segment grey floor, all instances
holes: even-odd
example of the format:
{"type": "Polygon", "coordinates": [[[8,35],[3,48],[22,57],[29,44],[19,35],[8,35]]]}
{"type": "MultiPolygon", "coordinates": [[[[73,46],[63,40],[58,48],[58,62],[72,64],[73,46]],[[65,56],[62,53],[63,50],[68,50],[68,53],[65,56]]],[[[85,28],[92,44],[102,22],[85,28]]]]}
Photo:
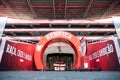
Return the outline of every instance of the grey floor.
{"type": "Polygon", "coordinates": [[[120,71],[101,71],[91,72],[93,71],[89,72],[85,71],[86,72],[81,71],[83,72],[75,71],[60,71],[62,72],[58,71],[53,72],[55,71],[43,71],[45,72],[41,71],[0,71],[0,80],[120,80],[120,71]]]}

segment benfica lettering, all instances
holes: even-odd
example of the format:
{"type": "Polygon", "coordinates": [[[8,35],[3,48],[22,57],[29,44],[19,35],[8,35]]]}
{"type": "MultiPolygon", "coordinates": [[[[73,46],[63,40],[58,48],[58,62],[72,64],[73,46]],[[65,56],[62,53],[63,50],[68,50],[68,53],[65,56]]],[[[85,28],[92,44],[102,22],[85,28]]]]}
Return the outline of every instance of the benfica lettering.
{"type": "Polygon", "coordinates": [[[68,38],[66,39],[71,39],[72,35],[68,33],[62,32],[51,32],[53,33],[49,33],[49,34],[45,36],[47,40],[53,39],[59,37],[68,38]]]}
{"type": "Polygon", "coordinates": [[[18,50],[14,47],[9,44],[7,44],[6,54],[7,53],[8,53],[12,55],[20,57],[30,61],[32,61],[32,56],[20,50],[18,50]]]}
{"type": "Polygon", "coordinates": [[[89,55],[89,60],[92,60],[100,57],[103,56],[110,54],[114,52],[114,49],[112,44],[107,44],[106,47],[103,48],[98,51],[93,53],[94,54],[89,55]]]}

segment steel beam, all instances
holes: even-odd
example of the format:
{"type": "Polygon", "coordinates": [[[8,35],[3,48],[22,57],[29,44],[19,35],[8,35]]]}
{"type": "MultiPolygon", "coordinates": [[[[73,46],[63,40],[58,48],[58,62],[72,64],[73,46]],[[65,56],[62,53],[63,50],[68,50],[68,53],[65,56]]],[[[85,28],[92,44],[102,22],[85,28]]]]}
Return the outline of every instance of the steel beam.
{"type": "Polygon", "coordinates": [[[101,17],[102,18],[103,18],[111,12],[115,6],[120,0],[114,0],[110,6],[109,6],[101,17]]]}
{"type": "MultiPolygon", "coordinates": [[[[68,6],[65,8],[70,9],[75,9],[88,8],[88,6],[68,6]]],[[[50,9],[54,7],[52,6],[31,6],[34,8],[41,8],[45,9],[46,8],[50,9]]],[[[95,6],[91,6],[91,8],[101,8],[108,7],[108,5],[93,5],[95,6]]],[[[61,6],[61,9],[64,9],[65,7],[66,6],[61,6]]],[[[57,10],[58,8],[59,10],[59,6],[55,6],[57,10]]]]}
{"type": "Polygon", "coordinates": [[[86,10],[84,14],[83,19],[86,17],[94,1],[95,0],[89,0],[88,8],[86,8],[86,10]]]}
{"type": "Polygon", "coordinates": [[[60,20],[62,19],[56,20],[49,20],[47,19],[43,20],[44,19],[36,20],[32,20],[34,21],[28,20],[22,20],[16,19],[8,18],[7,24],[12,25],[10,24],[24,25],[38,24],[36,25],[41,24],[47,24],[45,23],[50,24],[82,24],[86,25],[87,24],[98,24],[96,25],[101,24],[101,25],[112,24],[113,26],[113,23],[112,18],[104,19],[88,20],[82,20],[76,19],[66,20],[68,19],[60,20]]]}
{"type": "Polygon", "coordinates": [[[64,20],[66,18],[67,6],[67,0],[65,0],[65,7],[64,16],[64,20]]]}
{"type": "Polygon", "coordinates": [[[5,7],[9,9],[11,13],[12,14],[13,14],[18,18],[20,19],[20,17],[17,13],[15,10],[14,12],[14,10],[8,3],[3,0],[0,0],[0,1],[3,5],[5,7]]]}
{"type": "Polygon", "coordinates": [[[55,0],[53,0],[53,9],[54,17],[56,20],[56,13],[55,4],[55,0]]]}
{"type": "Polygon", "coordinates": [[[76,29],[66,28],[58,29],[54,28],[50,29],[51,28],[44,28],[36,29],[38,28],[34,29],[36,28],[32,29],[6,29],[3,31],[8,32],[24,32],[22,31],[27,32],[43,32],[56,31],[68,31],[75,32],[73,31],[78,32],[109,32],[107,31],[111,32],[115,32],[115,29],[113,28],[108,28],[104,29],[100,28],[91,28],[93,29],[89,28],[74,28],[76,29]]]}
{"type": "MultiPolygon", "coordinates": [[[[90,7],[92,8],[105,8],[109,6],[108,4],[102,4],[100,5],[94,5],[90,7]]],[[[10,4],[13,6],[11,7],[22,8],[29,8],[29,6],[23,5],[10,4]]],[[[88,8],[88,6],[67,6],[67,8],[77,9],[78,8],[88,8]]],[[[53,8],[53,6],[42,6],[38,5],[40,6],[31,6],[34,8],[42,8],[44,9],[49,8],[47,9],[52,8],[53,8]]],[[[64,9],[65,7],[66,6],[61,6],[61,9],[64,9]]],[[[55,6],[58,10],[59,8],[59,6],[57,6],[59,5],[55,6]]],[[[3,4],[3,6],[4,6],[4,5],[3,4]]]]}
{"type": "Polygon", "coordinates": [[[27,3],[35,19],[37,19],[37,17],[34,10],[30,1],[31,0],[27,0],[27,3]]]}

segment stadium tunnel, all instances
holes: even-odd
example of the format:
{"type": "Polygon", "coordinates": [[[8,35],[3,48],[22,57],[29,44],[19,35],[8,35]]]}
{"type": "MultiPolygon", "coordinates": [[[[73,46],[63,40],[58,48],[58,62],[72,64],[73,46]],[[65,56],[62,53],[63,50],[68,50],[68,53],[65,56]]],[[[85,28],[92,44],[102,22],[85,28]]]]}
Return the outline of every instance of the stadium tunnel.
{"type": "Polygon", "coordinates": [[[75,36],[67,32],[62,32],[62,31],[60,32],[52,32],[48,34],[41,38],[41,39],[38,43],[36,47],[35,53],[34,55],[34,59],[37,70],[70,70],[79,69],[81,66],[81,59],[82,55],[80,51],[80,47],[81,48],[79,39],[75,36]],[[56,46],[54,46],[52,45],[56,45],[54,44],[60,44],[56,46]],[[66,45],[66,50],[65,48],[66,45]],[[53,51],[50,51],[51,50],[53,51]]]}

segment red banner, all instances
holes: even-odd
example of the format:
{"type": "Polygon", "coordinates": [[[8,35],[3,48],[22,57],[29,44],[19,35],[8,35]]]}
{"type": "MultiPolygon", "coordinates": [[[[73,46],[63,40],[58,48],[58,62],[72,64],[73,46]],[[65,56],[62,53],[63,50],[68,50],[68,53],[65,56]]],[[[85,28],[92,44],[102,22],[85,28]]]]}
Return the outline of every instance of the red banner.
{"type": "Polygon", "coordinates": [[[33,55],[35,47],[35,45],[33,44],[24,43],[20,42],[10,41],[6,41],[6,43],[2,59],[1,63],[0,68],[6,70],[33,70],[33,55]]]}
{"type": "Polygon", "coordinates": [[[100,68],[102,70],[117,70],[119,67],[119,63],[117,57],[117,55],[114,43],[112,40],[110,40],[108,41],[98,42],[89,44],[87,47],[87,56],[89,56],[90,63],[92,68],[100,68]]]}

